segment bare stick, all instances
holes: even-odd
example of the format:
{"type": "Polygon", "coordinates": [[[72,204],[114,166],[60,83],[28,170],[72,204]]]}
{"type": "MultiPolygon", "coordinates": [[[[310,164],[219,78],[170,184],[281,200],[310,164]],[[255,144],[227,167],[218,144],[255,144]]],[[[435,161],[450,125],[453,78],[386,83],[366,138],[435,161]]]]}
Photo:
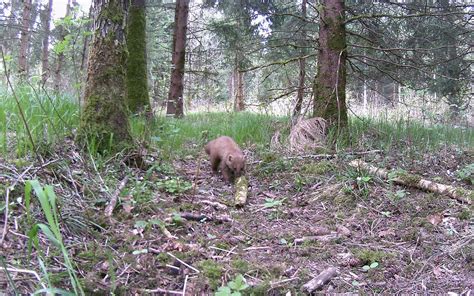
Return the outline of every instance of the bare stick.
{"type": "Polygon", "coordinates": [[[154,289],[144,289],[141,291],[148,293],[164,293],[165,295],[170,294],[180,295],[184,295],[182,291],[178,291],[168,290],[160,288],[156,288],[154,289]]]}
{"type": "Polygon", "coordinates": [[[8,229],[7,224],[8,226],[9,208],[9,201],[10,187],[7,187],[6,192],[5,204],[5,208],[4,225],[2,235],[0,239],[0,246],[4,245],[3,244],[4,239],[7,233],[8,229]]]}
{"type": "Polygon", "coordinates": [[[211,216],[203,214],[186,212],[182,212],[178,214],[181,215],[179,216],[187,220],[198,221],[203,221],[203,220],[219,222],[232,222],[233,220],[229,217],[224,215],[222,216],[211,216]]]}
{"type": "Polygon", "coordinates": [[[320,288],[330,281],[333,277],[337,275],[337,269],[333,267],[329,267],[322,272],[317,276],[310,281],[303,285],[301,289],[304,292],[311,293],[316,290],[320,288]]]}
{"type": "Polygon", "coordinates": [[[403,185],[413,187],[432,192],[446,195],[463,203],[470,204],[472,203],[470,198],[474,197],[474,192],[464,189],[438,183],[424,179],[419,176],[406,173],[398,173],[394,172],[393,178],[388,171],[371,165],[361,160],[354,160],[348,164],[353,167],[361,168],[378,177],[382,179],[389,179],[394,182],[403,185]]]}
{"type": "Polygon", "coordinates": [[[187,267],[191,269],[197,273],[200,273],[200,271],[192,266],[186,263],[169,252],[167,252],[168,255],[172,257],[179,262],[187,267]]]}
{"type": "Polygon", "coordinates": [[[113,210],[115,207],[117,203],[118,197],[120,193],[123,189],[128,181],[128,176],[126,176],[120,183],[117,189],[113,195],[112,194],[111,199],[109,203],[104,212],[106,217],[110,217],[112,214],[113,210]]]}
{"type": "Polygon", "coordinates": [[[188,275],[186,275],[183,288],[182,295],[186,295],[186,290],[188,278],[188,275]]]}

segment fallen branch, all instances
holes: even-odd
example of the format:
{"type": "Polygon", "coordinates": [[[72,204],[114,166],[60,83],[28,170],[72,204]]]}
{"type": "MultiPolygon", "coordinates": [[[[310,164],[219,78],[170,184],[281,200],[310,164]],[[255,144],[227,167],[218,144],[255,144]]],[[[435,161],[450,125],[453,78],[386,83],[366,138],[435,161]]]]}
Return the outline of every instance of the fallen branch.
{"type": "Polygon", "coordinates": [[[378,168],[367,163],[361,160],[354,160],[349,163],[350,166],[364,169],[370,173],[382,179],[386,179],[402,185],[413,187],[432,192],[446,195],[463,203],[471,204],[474,197],[474,192],[464,189],[438,183],[424,179],[419,176],[407,173],[402,171],[396,172],[389,172],[381,168],[378,168]]]}
{"type": "Polygon", "coordinates": [[[200,200],[199,203],[211,206],[217,209],[222,210],[227,210],[227,206],[221,203],[207,200],[200,200]]]}
{"type": "Polygon", "coordinates": [[[333,267],[329,267],[322,272],[311,280],[302,286],[301,291],[304,292],[311,293],[316,290],[319,289],[327,283],[335,276],[337,275],[337,269],[333,267]]]}
{"type": "Polygon", "coordinates": [[[199,213],[198,214],[194,213],[186,212],[180,212],[182,213],[178,213],[181,218],[188,220],[203,222],[206,221],[214,221],[222,223],[223,222],[231,222],[233,221],[230,217],[225,215],[221,216],[211,216],[199,213]]]}
{"type": "Polygon", "coordinates": [[[117,189],[111,197],[111,199],[104,212],[106,217],[110,217],[117,203],[118,197],[120,193],[126,185],[128,181],[128,176],[126,176],[120,183],[117,189]]]}

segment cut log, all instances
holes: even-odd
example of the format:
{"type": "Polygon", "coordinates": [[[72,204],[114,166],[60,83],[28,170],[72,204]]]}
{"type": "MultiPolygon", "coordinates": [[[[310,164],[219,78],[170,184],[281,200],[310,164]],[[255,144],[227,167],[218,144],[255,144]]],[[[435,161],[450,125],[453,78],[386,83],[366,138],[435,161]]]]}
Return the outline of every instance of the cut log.
{"type": "Polygon", "coordinates": [[[245,205],[246,203],[248,192],[248,182],[245,176],[241,176],[236,180],[235,187],[236,192],[235,193],[235,206],[237,207],[241,207],[245,205]]]}
{"type": "Polygon", "coordinates": [[[353,160],[348,164],[353,167],[361,168],[382,179],[386,179],[405,186],[413,187],[432,192],[446,195],[463,203],[471,204],[474,197],[474,192],[462,188],[458,188],[448,185],[438,183],[424,179],[419,176],[407,173],[408,172],[400,171],[388,172],[388,171],[371,165],[361,160],[353,160]]]}
{"type": "Polygon", "coordinates": [[[322,272],[311,280],[302,286],[301,290],[302,292],[311,293],[316,290],[319,289],[327,283],[335,276],[337,275],[337,269],[334,267],[329,267],[322,272]]]}

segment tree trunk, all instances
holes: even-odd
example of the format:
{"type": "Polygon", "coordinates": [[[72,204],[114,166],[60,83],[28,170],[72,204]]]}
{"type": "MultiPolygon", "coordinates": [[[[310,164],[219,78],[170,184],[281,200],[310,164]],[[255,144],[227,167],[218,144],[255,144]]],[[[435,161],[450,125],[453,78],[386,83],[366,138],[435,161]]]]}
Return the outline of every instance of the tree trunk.
{"type": "Polygon", "coordinates": [[[30,29],[30,24],[32,5],[32,0],[24,0],[24,3],[22,17],[21,31],[20,36],[20,48],[18,64],[18,71],[20,75],[25,79],[28,75],[28,65],[27,58],[29,46],[30,32],[29,27],[30,29]]]}
{"type": "Polygon", "coordinates": [[[174,115],[177,119],[184,116],[183,103],[183,86],[184,76],[185,58],[186,36],[189,7],[189,0],[178,0],[176,1],[173,43],[172,65],[173,65],[171,76],[171,83],[168,96],[167,107],[167,115],[170,116],[174,115]]]}
{"type": "MultiPolygon", "coordinates": [[[[80,68],[82,74],[87,65],[88,53],[90,40],[90,36],[88,35],[87,34],[84,38],[84,40],[81,58],[81,64],[80,68]]],[[[89,18],[90,20],[93,16],[92,14],[93,10],[93,6],[91,5],[89,9],[89,18]]],[[[90,23],[88,23],[86,27],[86,31],[88,31],[92,30],[92,27],[90,23]]]]}
{"type": "MultiPolygon", "coordinates": [[[[299,78],[297,96],[295,107],[293,111],[293,122],[300,116],[304,97],[305,84],[304,86],[305,78],[305,58],[301,57],[299,60],[299,67],[300,69],[299,74],[299,78]]],[[[303,57],[306,53],[306,29],[305,31],[306,23],[306,12],[307,0],[302,0],[302,16],[303,24],[301,30],[301,41],[300,45],[302,46],[301,50],[301,54],[303,57]]]]}
{"type": "Polygon", "coordinates": [[[330,127],[336,127],[338,135],[340,130],[347,126],[347,110],[345,94],[346,78],[346,60],[347,56],[346,47],[346,36],[344,21],[344,0],[321,0],[318,59],[317,74],[314,85],[314,105],[313,116],[326,119],[330,127]]]}
{"type": "Polygon", "coordinates": [[[49,47],[50,27],[50,23],[51,19],[52,9],[53,0],[49,0],[42,17],[44,34],[42,42],[42,84],[45,84],[49,76],[49,47]]]}
{"type": "Polygon", "coordinates": [[[244,73],[242,72],[237,68],[235,69],[234,70],[234,89],[235,93],[234,106],[234,111],[238,112],[241,111],[245,110],[245,106],[243,90],[243,79],[244,73]]]}
{"type": "Polygon", "coordinates": [[[148,90],[147,65],[146,42],[146,21],[145,0],[132,0],[131,3],[128,22],[127,44],[129,56],[127,64],[127,80],[128,96],[127,100],[129,110],[134,113],[151,109],[150,108],[150,102],[148,90]]]}
{"type": "Polygon", "coordinates": [[[126,69],[127,49],[125,35],[126,31],[125,23],[127,11],[128,0],[94,0],[94,36],[89,55],[87,80],[85,90],[85,105],[82,114],[78,139],[82,144],[95,143],[95,147],[101,152],[109,149],[118,150],[130,146],[132,141],[126,104],[126,69]]]}
{"type": "MultiPolygon", "coordinates": [[[[58,93],[60,91],[62,76],[61,74],[63,67],[65,55],[64,54],[64,50],[57,54],[56,69],[55,67],[54,78],[54,91],[58,93]]],[[[59,31],[59,37],[58,42],[62,42],[64,41],[67,34],[66,30],[65,29],[61,24],[58,29],[59,31]]],[[[65,17],[68,17],[70,13],[70,1],[72,0],[68,0],[65,17]]]]}

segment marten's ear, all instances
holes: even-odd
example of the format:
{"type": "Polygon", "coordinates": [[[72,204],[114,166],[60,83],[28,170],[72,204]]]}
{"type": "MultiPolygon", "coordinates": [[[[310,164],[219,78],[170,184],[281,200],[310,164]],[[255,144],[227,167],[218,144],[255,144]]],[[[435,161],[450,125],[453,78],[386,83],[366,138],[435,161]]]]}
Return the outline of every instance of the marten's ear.
{"type": "Polygon", "coordinates": [[[228,161],[232,161],[233,156],[230,154],[228,156],[228,161]]]}

